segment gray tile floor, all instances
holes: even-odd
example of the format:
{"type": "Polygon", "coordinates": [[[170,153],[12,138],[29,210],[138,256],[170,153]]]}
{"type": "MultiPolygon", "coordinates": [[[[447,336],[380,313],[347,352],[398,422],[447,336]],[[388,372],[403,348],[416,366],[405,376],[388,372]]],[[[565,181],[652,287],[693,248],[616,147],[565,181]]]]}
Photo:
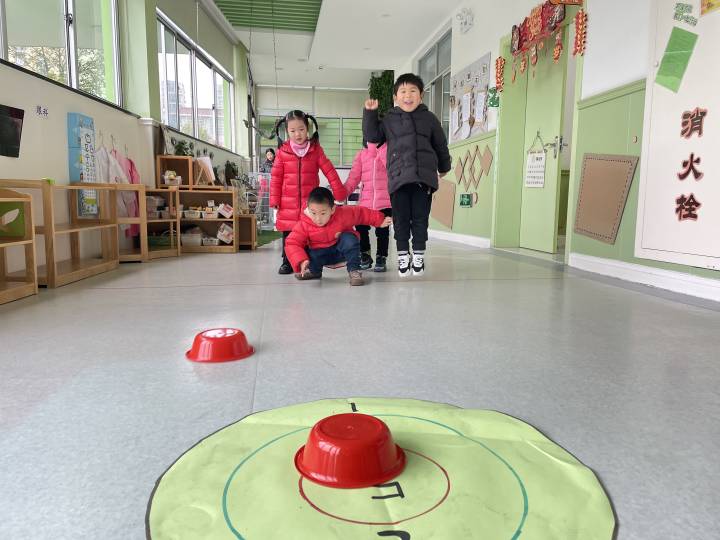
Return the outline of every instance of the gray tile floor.
{"type": "Polygon", "coordinates": [[[720,440],[720,306],[565,270],[560,265],[510,254],[433,241],[425,278],[400,282],[394,273],[374,277],[366,288],[349,288],[343,271],[330,271],[322,282],[297,283],[292,277],[277,275],[278,246],[267,246],[252,254],[191,256],[141,265],[125,265],[116,271],[0,308],[0,539],[143,539],[145,505],[156,478],[183,451],[204,436],[251,412],[321,398],[353,395],[411,397],[502,411],[531,423],[596,471],[605,485],[618,514],[620,539],[686,539],[719,537],[720,469],[717,457],[720,440]],[[214,326],[241,327],[259,351],[247,361],[218,365],[196,365],[183,358],[195,332],[214,326]]]}

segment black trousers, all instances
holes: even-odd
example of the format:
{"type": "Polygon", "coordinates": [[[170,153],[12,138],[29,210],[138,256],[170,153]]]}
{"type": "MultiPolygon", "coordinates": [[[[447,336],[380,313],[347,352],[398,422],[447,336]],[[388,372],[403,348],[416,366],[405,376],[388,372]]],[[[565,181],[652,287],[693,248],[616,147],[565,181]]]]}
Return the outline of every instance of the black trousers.
{"type": "Polygon", "coordinates": [[[283,263],[288,265],[290,264],[288,259],[285,253],[285,243],[287,238],[291,232],[292,231],[283,231],[282,242],[282,255],[283,263]]]}
{"type": "Polygon", "coordinates": [[[411,234],[412,232],[412,244],[413,250],[425,250],[428,237],[428,230],[432,196],[430,188],[422,183],[405,184],[391,195],[392,211],[393,215],[394,235],[398,252],[409,251],[411,234]]]}
{"type": "MultiPolygon", "coordinates": [[[[375,231],[377,242],[377,257],[388,257],[389,239],[389,227],[384,228],[376,227],[375,231]]],[[[356,229],[360,235],[360,248],[363,253],[369,253],[371,249],[370,238],[369,234],[371,227],[366,225],[356,225],[356,229]]],[[[392,211],[389,207],[380,211],[386,216],[392,216],[392,211]]]]}

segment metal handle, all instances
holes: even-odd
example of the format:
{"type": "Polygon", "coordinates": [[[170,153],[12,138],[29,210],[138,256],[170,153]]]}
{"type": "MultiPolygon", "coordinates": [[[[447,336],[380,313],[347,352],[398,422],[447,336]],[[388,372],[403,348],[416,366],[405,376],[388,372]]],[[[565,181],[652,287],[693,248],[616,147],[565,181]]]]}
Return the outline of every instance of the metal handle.
{"type": "Polygon", "coordinates": [[[568,147],[568,143],[564,143],[563,136],[556,136],[554,142],[545,144],[544,148],[548,149],[549,148],[553,148],[553,156],[556,160],[559,153],[561,153],[564,147],[568,147]]]}

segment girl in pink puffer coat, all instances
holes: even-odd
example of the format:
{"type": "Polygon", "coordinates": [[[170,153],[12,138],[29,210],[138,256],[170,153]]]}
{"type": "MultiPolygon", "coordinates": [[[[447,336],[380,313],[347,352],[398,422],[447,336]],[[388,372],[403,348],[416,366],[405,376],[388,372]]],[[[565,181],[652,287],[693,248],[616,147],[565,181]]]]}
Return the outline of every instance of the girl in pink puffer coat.
{"type": "MultiPolygon", "coordinates": [[[[388,190],[388,181],[386,165],[387,148],[385,144],[378,145],[374,143],[364,142],[363,147],[356,156],[347,180],[344,185],[348,194],[353,193],[360,183],[362,188],[358,205],[383,212],[387,216],[392,216],[390,196],[388,190]]],[[[376,228],[375,232],[377,240],[377,250],[374,272],[386,272],[386,259],[388,255],[389,237],[389,228],[376,228]]],[[[355,228],[360,233],[361,251],[361,269],[369,269],[373,264],[373,260],[370,254],[371,250],[369,232],[371,227],[360,225],[355,228]]]]}

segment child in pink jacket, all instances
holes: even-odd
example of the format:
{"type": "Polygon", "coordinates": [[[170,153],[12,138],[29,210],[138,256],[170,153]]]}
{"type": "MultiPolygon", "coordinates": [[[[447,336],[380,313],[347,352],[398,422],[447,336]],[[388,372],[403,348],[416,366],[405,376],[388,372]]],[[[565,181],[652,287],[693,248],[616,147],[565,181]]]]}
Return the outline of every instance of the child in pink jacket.
{"type": "MultiPolygon", "coordinates": [[[[356,156],[347,180],[344,185],[348,194],[354,192],[358,185],[361,184],[361,191],[358,205],[380,211],[386,216],[392,216],[390,196],[388,190],[388,181],[386,165],[387,148],[385,144],[378,145],[374,143],[363,142],[363,147],[356,156]]],[[[377,249],[374,272],[386,272],[386,259],[388,255],[389,237],[389,228],[382,228],[376,227],[377,249]]],[[[355,228],[360,233],[361,255],[361,269],[370,269],[373,264],[369,234],[370,226],[360,225],[355,228]]]]}

